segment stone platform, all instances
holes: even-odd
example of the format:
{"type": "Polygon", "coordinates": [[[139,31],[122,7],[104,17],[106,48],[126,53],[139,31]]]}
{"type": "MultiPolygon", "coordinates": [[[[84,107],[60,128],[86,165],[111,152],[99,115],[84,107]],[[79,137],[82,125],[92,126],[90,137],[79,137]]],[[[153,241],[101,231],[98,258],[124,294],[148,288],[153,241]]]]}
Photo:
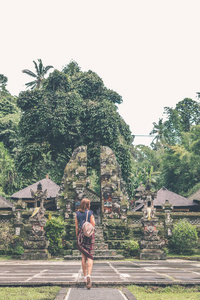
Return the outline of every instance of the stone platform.
{"type": "MultiPolygon", "coordinates": [[[[113,287],[126,286],[131,284],[142,285],[159,285],[163,286],[180,284],[183,285],[200,285],[200,262],[196,261],[192,261],[169,259],[171,260],[159,261],[158,260],[150,261],[95,261],[92,272],[92,277],[93,287],[113,287]]],[[[0,286],[36,286],[57,285],[65,287],[85,287],[81,266],[81,261],[57,261],[53,260],[45,261],[32,261],[8,260],[6,261],[0,261],[0,286]]]]}

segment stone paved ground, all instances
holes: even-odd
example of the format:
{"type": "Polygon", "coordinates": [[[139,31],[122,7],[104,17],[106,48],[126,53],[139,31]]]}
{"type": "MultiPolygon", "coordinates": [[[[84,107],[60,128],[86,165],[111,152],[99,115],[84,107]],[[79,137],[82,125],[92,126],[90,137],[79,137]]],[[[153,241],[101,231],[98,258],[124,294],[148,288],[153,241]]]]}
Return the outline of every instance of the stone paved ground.
{"type": "Polygon", "coordinates": [[[95,288],[88,290],[85,288],[71,288],[73,289],[69,289],[67,296],[63,299],[68,300],[123,300],[128,298],[122,293],[122,292],[117,289],[111,288],[95,288]]]}
{"type": "MultiPolygon", "coordinates": [[[[93,287],[119,286],[131,284],[200,284],[200,262],[195,261],[177,260],[167,260],[165,261],[137,261],[133,262],[129,261],[95,261],[92,274],[93,287]]],[[[74,287],[84,287],[80,261],[14,261],[9,261],[0,261],[0,286],[15,286],[19,285],[23,286],[44,285],[56,285],[74,287]]]]}

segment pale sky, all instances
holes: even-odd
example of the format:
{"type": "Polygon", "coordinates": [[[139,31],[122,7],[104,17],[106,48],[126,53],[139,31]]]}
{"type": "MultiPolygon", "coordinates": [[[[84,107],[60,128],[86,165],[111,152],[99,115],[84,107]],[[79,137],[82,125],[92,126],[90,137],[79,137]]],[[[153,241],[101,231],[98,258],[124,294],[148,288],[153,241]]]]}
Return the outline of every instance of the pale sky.
{"type": "MultiPolygon", "coordinates": [[[[196,92],[200,90],[200,43],[199,39],[200,25],[200,0],[194,0],[100,0],[13,0],[0,0],[0,26],[1,30],[0,63],[0,73],[8,77],[8,90],[14,95],[18,95],[20,91],[25,90],[25,83],[29,82],[31,78],[27,75],[22,73],[23,68],[34,71],[33,60],[42,59],[44,65],[53,65],[56,69],[60,70],[72,60],[76,61],[83,71],[91,70],[97,73],[103,80],[106,87],[119,93],[123,98],[123,103],[119,107],[119,113],[130,127],[132,134],[139,135],[148,135],[153,127],[152,123],[157,121],[161,118],[165,106],[175,107],[176,103],[188,97],[196,100],[196,92]]],[[[138,137],[133,144],[143,143],[148,145],[151,139],[138,137]]]]}

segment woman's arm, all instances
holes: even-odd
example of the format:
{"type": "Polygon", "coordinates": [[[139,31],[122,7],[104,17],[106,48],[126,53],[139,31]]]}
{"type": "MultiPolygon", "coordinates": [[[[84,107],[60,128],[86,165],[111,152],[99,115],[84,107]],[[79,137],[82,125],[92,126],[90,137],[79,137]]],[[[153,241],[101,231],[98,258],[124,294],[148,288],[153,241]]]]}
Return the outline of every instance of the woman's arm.
{"type": "Polygon", "coordinates": [[[95,221],[93,213],[90,218],[90,223],[93,224],[91,225],[95,227],[95,221]]]}
{"type": "Polygon", "coordinates": [[[75,225],[76,237],[78,236],[78,222],[77,215],[75,215],[75,225]]]}

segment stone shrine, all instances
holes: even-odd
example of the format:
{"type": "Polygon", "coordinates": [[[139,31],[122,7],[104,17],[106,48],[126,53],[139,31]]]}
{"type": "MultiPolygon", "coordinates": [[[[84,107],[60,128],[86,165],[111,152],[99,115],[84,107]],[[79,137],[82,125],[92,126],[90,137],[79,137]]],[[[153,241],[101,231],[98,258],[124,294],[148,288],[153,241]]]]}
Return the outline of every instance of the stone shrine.
{"type": "Polygon", "coordinates": [[[22,254],[21,259],[40,260],[45,259],[49,259],[50,255],[47,249],[49,244],[50,243],[46,240],[44,228],[45,225],[47,220],[44,216],[45,211],[44,206],[44,202],[47,197],[47,191],[46,189],[43,193],[42,189],[42,185],[39,183],[37,187],[37,192],[31,191],[31,193],[34,198],[34,204],[35,210],[34,210],[32,215],[29,219],[29,223],[31,224],[31,231],[28,236],[28,241],[27,239],[24,243],[25,252],[22,254]],[[39,202],[39,207],[37,206],[38,204],[39,202]]]}
{"type": "Polygon", "coordinates": [[[157,217],[155,217],[155,209],[153,203],[154,198],[156,195],[156,193],[151,191],[150,186],[148,183],[145,189],[142,185],[137,189],[137,193],[141,198],[144,201],[143,216],[141,219],[141,222],[143,226],[144,234],[140,242],[141,253],[140,254],[140,259],[149,260],[166,259],[166,255],[162,249],[163,248],[165,244],[165,240],[159,237],[157,228],[158,222],[159,221],[157,217]]]}

